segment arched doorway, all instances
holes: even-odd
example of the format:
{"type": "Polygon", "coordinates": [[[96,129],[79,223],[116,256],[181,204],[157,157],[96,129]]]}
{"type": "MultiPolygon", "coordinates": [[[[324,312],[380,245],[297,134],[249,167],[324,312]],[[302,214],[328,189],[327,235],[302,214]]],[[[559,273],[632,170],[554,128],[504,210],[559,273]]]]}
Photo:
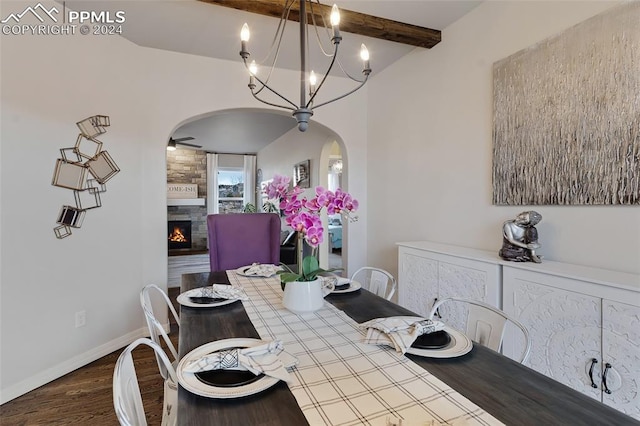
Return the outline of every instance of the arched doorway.
{"type": "MultiPolygon", "coordinates": [[[[295,129],[295,121],[278,111],[251,108],[217,111],[191,118],[176,126],[172,135],[173,139],[193,137],[189,142],[202,147],[190,147],[178,148],[198,152],[206,157],[206,153],[218,153],[228,155],[257,154],[256,176],[260,176],[254,184],[257,190],[262,182],[271,179],[274,174],[292,175],[293,166],[301,161],[310,160],[312,180],[307,196],[312,197],[316,186],[320,185],[326,188],[341,187],[347,191],[345,175],[346,154],[342,140],[331,129],[311,121],[309,130],[302,134],[295,129]],[[342,161],[343,172],[339,175],[333,174],[331,185],[329,179],[329,167],[336,169],[335,165],[338,160],[342,161]]],[[[333,266],[340,267],[346,264],[347,246],[345,223],[340,230],[335,224],[330,226],[329,219],[325,214],[323,220],[325,231],[325,241],[319,250],[319,259],[322,266],[328,268],[330,258],[333,266]],[[340,231],[340,245],[329,244],[330,237],[329,232],[335,237],[340,231]]],[[[179,214],[188,217],[191,207],[184,207],[179,214]]],[[[171,180],[169,158],[167,157],[167,180],[171,180]]],[[[201,187],[206,189],[206,183],[199,182],[200,196],[205,196],[201,187]]],[[[201,234],[207,230],[199,215],[201,234]]],[[[256,200],[256,206],[259,210],[262,204],[259,195],[256,200]]],[[[174,211],[167,216],[176,216],[174,211]]]]}

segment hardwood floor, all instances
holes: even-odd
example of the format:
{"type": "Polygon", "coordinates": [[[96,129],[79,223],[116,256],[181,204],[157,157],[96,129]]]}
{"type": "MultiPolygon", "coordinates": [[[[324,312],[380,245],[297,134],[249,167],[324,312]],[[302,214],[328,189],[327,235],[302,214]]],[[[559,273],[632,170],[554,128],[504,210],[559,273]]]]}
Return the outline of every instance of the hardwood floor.
{"type": "MultiPolygon", "coordinates": [[[[0,426],[24,425],[119,425],[113,408],[112,381],[115,363],[122,349],[110,354],[58,379],[0,406],[0,426]]],[[[149,425],[160,425],[162,413],[163,384],[153,352],[150,348],[143,346],[135,349],[133,355],[147,419],[149,425]]],[[[170,336],[177,348],[177,328],[173,326],[170,336]]],[[[180,289],[169,289],[169,297],[174,301],[180,289]]]]}

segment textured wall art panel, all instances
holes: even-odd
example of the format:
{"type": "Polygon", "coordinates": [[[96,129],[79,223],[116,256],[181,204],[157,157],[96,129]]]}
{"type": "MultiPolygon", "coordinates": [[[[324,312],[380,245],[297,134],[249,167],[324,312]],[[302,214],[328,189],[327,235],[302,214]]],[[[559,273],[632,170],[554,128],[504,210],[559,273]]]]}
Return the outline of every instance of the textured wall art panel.
{"type": "Polygon", "coordinates": [[[640,2],[636,1],[615,7],[538,44],[521,51],[494,64],[493,203],[499,205],[639,205],[640,200],[640,2]]]}

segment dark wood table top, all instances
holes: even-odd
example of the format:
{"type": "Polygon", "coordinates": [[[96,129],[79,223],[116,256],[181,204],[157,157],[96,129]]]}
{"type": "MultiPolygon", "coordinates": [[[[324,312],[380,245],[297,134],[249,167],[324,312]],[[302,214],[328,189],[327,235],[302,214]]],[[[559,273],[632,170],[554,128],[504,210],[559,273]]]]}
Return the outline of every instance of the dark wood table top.
{"type": "MultiPolygon", "coordinates": [[[[446,359],[427,358],[407,354],[408,357],[461,394],[507,425],[590,425],[640,425],[637,421],[597,401],[485,347],[475,344],[473,350],[462,357],[446,359]]],[[[178,417],[180,425],[304,425],[308,424],[294,397],[283,381],[268,390],[248,397],[229,400],[218,400],[194,395],[179,386],[178,417]]],[[[215,340],[237,337],[260,338],[240,302],[213,309],[181,307],[179,342],[179,356],[183,356],[196,347],[215,340]]],[[[416,314],[362,289],[352,293],[330,295],[325,299],[359,323],[378,317],[416,314]]],[[[186,274],[182,276],[181,292],[210,284],[229,282],[225,272],[186,274]]]]}

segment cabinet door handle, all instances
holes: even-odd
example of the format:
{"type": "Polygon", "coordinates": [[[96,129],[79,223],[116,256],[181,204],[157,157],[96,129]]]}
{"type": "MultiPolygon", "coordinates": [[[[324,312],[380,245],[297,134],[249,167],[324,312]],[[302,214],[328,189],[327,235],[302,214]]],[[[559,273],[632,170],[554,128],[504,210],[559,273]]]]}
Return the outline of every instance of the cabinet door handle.
{"type": "Polygon", "coordinates": [[[595,358],[592,358],[590,367],[588,372],[591,383],[591,387],[593,388],[597,388],[597,386],[594,381],[593,378],[593,372],[595,364],[599,363],[597,362],[599,361],[595,358]]]}
{"type": "Polygon", "coordinates": [[[610,363],[605,363],[605,369],[603,373],[602,380],[602,385],[605,393],[607,394],[611,394],[611,390],[608,389],[606,381],[607,377],[607,374],[610,368],[612,367],[610,363]]]}

